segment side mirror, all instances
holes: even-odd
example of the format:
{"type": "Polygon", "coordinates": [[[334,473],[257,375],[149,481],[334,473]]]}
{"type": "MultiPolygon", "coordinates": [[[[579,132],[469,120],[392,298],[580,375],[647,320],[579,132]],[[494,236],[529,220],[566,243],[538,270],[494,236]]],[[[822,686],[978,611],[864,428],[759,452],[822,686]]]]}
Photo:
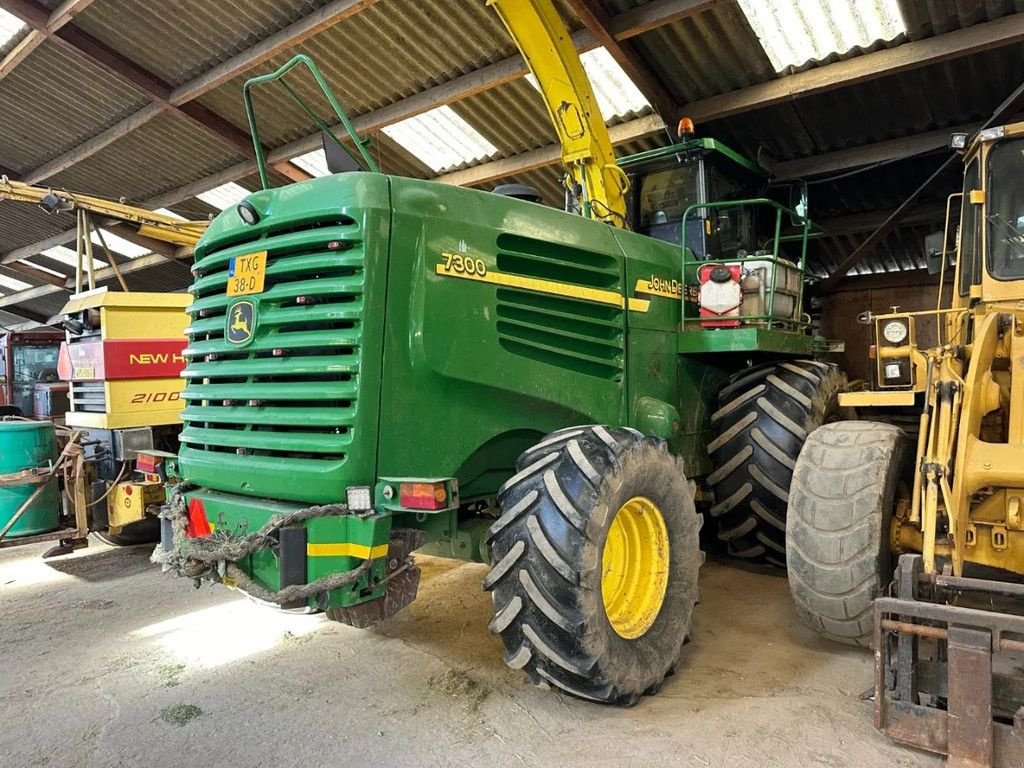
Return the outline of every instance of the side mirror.
{"type": "Polygon", "coordinates": [[[798,215],[791,217],[791,222],[793,226],[803,226],[805,220],[808,216],[809,207],[808,192],[808,187],[806,181],[800,180],[789,186],[789,203],[788,207],[798,215]]]}
{"type": "Polygon", "coordinates": [[[347,150],[342,147],[325,131],[321,131],[321,139],[328,171],[332,174],[338,174],[358,171],[362,170],[359,164],[347,150]]]}
{"type": "Polygon", "coordinates": [[[925,237],[924,246],[928,274],[931,275],[939,274],[944,268],[943,261],[943,255],[945,251],[944,232],[935,232],[925,237]]]}

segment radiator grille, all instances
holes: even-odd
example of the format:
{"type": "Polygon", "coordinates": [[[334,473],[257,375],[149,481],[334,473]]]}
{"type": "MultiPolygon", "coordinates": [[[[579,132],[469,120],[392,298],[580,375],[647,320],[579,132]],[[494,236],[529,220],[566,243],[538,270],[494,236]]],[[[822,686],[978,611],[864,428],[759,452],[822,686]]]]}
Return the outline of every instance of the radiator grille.
{"type": "Polygon", "coordinates": [[[187,338],[182,443],[190,453],[231,454],[233,468],[250,456],[253,471],[265,471],[268,456],[282,472],[314,466],[333,467],[343,460],[352,442],[358,396],[364,297],[364,243],[356,221],[345,216],[333,219],[277,225],[255,238],[208,244],[197,258],[187,338]],[[267,250],[266,280],[263,293],[250,297],[258,305],[253,340],[240,349],[225,339],[226,312],[236,298],[225,296],[230,258],[267,250]]]}

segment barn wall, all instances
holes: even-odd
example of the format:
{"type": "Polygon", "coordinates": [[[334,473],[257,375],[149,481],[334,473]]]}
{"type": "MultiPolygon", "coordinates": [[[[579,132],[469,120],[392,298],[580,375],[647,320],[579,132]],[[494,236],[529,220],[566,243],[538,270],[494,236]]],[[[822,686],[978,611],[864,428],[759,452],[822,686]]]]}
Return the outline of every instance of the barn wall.
{"type": "MultiPolygon", "coordinates": [[[[935,310],[939,276],[929,276],[923,270],[904,274],[876,275],[849,279],[838,290],[822,299],[821,315],[822,331],[827,338],[845,341],[846,351],[833,358],[847,374],[851,381],[859,379],[871,382],[873,362],[868,358],[868,350],[873,341],[872,326],[857,323],[857,316],[868,310],[875,314],[891,312],[894,305],[901,311],[935,310]]],[[[919,320],[917,324],[917,340],[923,347],[936,345],[935,322],[919,320]]],[[[950,303],[952,272],[946,276],[943,307],[950,303]]]]}

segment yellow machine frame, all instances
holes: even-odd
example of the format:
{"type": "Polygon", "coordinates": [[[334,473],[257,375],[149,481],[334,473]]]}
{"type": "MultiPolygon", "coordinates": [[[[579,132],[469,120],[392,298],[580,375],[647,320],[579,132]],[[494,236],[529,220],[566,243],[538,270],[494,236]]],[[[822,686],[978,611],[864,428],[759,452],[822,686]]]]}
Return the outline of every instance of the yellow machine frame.
{"type": "Polygon", "coordinates": [[[2,176],[0,180],[0,200],[9,200],[34,204],[48,211],[84,211],[105,219],[111,219],[133,225],[140,236],[193,248],[208,226],[206,221],[186,221],[142,208],[103,198],[17,182],[2,176]]]}
{"type": "Polygon", "coordinates": [[[894,552],[922,552],[925,572],[935,572],[938,558],[948,559],[956,576],[962,575],[967,562],[1024,574],[1024,279],[999,280],[989,271],[989,155],[1000,142],[1024,135],[1024,122],[982,132],[965,151],[965,166],[979,162],[981,186],[950,197],[947,207],[947,244],[954,199],[960,198],[960,208],[979,206],[975,232],[957,232],[955,286],[961,285],[963,239],[975,236],[976,258],[981,261],[980,278],[971,284],[964,295],[954,289],[951,306],[942,308],[942,282],[939,288],[939,301],[936,311],[874,315],[878,382],[883,382],[882,368],[887,360],[908,360],[913,374],[910,384],[842,395],[841,405],[863,407],[921,405],[913,482],[895,511],[890,539],[894,552]],[[886,345],[880,329],[893,320],[909,327],[905,343],[886,345]],[[915,329],[933,321],[940,345],[922,349],[915,340],[915,329]]]}
{"type": "Polygon", "coordinates": [[[579,197],[577,190],[582,191],[581,208],[583,215],[621,227],[626,225],[628,179],[616,163],[613,146],[591,85],[570,37],[553,3],[549,0],[486,0],[487,5],[494,8],[522,55],[535,78],[561,146],[563,163],[567,170],[566,186],[574,197],[579,197]]]}

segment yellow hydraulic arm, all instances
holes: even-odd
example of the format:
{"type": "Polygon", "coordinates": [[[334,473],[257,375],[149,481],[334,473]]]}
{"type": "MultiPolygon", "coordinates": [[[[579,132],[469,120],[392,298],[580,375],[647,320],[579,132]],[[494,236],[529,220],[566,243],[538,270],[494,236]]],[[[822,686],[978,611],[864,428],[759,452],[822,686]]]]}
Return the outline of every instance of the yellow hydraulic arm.
{"type": "Polygon", "coordinates": [[[588,78],[568,32],[552,0],[486,0],[497,12],[535,77],[561,145],[563,163],[567,170],[566,184],[572,192],[583,192],[580,201],[582,214],[617,226],[625,226],[628,180],[617,164],[610,138],[588,78]]]}
{"type": "Polygon", "coordinates": [[[206,221],[185,221],[149,210],[102,198],[32,185],[10,180],[5,176],[0,178],[0,200],[10,200],[38,205],[48,212],[65,212],[78,211],[93,214],[102,219],[114,220],[133,225],[139,235],[180,246],[193,247],[205,231],[208,225],[206,221]]]}

